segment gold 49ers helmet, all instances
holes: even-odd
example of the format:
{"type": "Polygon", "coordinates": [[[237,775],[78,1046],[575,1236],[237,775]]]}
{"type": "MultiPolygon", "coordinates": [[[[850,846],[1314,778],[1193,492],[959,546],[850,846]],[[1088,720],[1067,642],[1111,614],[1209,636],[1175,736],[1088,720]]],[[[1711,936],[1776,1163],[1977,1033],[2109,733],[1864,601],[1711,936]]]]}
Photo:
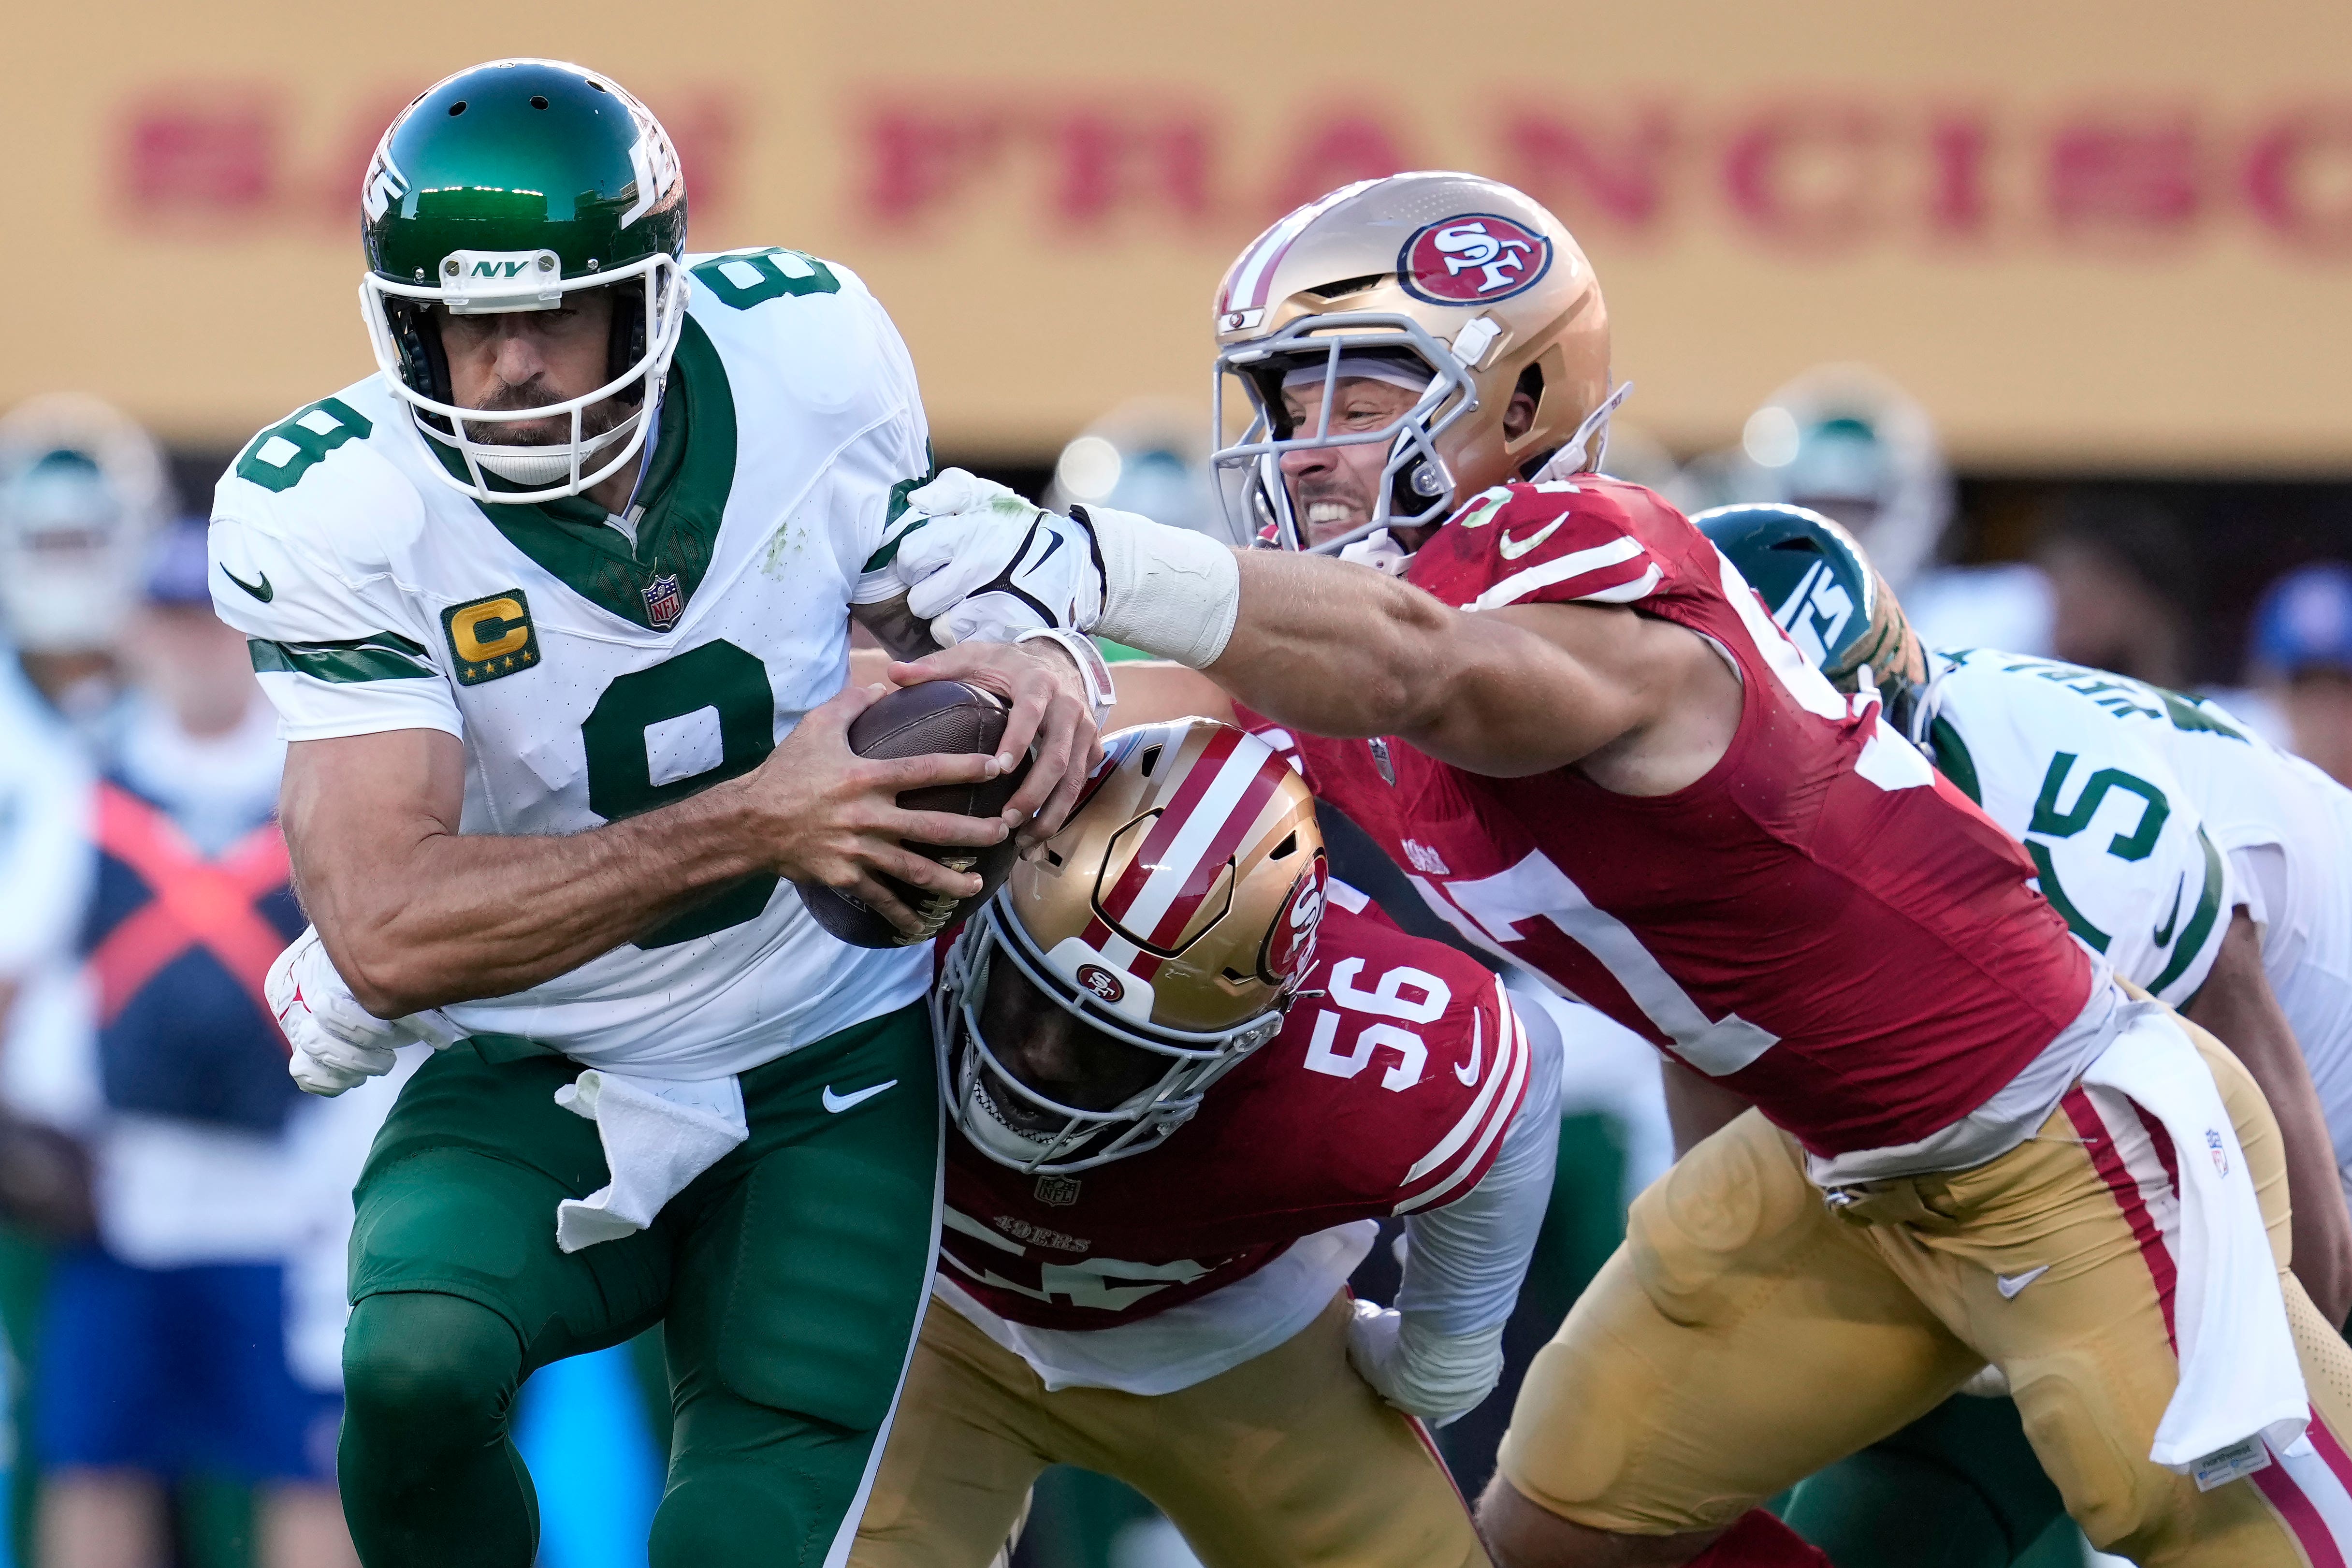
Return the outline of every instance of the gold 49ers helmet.
{"type": "Polygon", "coordinates": [[[1218,468],[1244,470],[1237,489],[1252,515],[1234,522],[1289,549],[1308,547],[1278,468],[1286,450],[1381,443],[1388,454],[1370,521],[1313,548],[1332,552],[1380,528],[1442,521],[1463,496],[1513,478],[1578,471],[1599,463],[1611,396],[1607,313],[1593,269],[1566,227],[1544,206],[1511,186],[1466,174],[1421,171],[1348,185],[1292,212],[1247,246],[1216,292],[1215,431],[1225,437],[1227,384],[1239,383],[1253,415],[1239,440],[1214,454],[1218,468]],[[1420,392],[1412,407],[1380,430],[1330,433],[1334,388],[1348,375],[1369,375],[1420,392]],[[1321,382],[1321,415],[1295,427],[1284,403],[1285,383],[1321,382]],[[1534,422],[1517,436],[1505,432],[1505,412],[1520,389],[1535,398],[1534,422]]]}
{"type": "Polygon", "coordinates": [[[1194,1113],[1211,1085],[1279,1031],[1284,1012],[1309,964],[1328,877],[1311,795],[1296,772],[1264,742],[1228,725],[1196,718],[1127,730],[1105,738],[1106,759],[1087,797],[1059,834],[1023,862],[951,945],[931,1003],[957,1125],[979,1150],[1002,1163],[1043,1173],[1080,1170],[1154,1148],[1194,1113]],[[1058,1097],[1050,1089],[1080,1081],[1076,1072],[1045,1079],[1024,1066],[1039,1058],[1050,1037],[1060,1061],[1091,1060],[1105,1092],[1058,1097]]]}

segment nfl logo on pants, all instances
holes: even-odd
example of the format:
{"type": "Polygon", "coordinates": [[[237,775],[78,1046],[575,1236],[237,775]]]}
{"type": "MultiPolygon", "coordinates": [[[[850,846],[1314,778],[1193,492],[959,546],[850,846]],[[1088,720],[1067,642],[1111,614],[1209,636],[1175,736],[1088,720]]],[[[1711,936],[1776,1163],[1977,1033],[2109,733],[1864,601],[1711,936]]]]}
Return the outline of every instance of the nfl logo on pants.
{"type": "Polygon", "coordinates": [[[678,576],[674,573],[656,576],[642,591],[647,618],[654,630],[666,631],[675,625],[682,613],[683,600],[678,576]]]}

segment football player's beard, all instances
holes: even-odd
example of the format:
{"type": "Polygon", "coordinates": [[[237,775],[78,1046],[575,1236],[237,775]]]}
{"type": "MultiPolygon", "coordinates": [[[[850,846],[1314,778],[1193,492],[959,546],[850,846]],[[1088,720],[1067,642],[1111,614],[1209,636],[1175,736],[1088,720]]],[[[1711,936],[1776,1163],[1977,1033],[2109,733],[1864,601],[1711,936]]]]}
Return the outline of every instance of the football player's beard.
{"type": "MultiPolygon", "coordinates": [[[[566,415],[536,421],[465,422],[467,438],[483,446],[542,447],[568,444],[571,439],[571,418],[566,415]]],[[[581,411],[582,438],[584,445],[593,445],[597,437],[609,434],[635,410],[617,395],[598,401],[581,411]]],[[[551,395],[514,388],[493,394],[478,407],[487,413],[549,406],[563,400],[551,395]]]]}
{"type": "Polygon", "coordinates": [[[1324,539],[1360,526],[1371,517],[1373,500],[1369,490],[1354,476],[1342,473],[1314,478],[1293,485],[1293,500],[1305,542],[1311,547],[1324,539]]]}
{"type": "MultiPolygon", "coordinates": [[[[469,439],[505,451],[477,455],[482,468],[511,484],[533,489],[552,485],[570,486],[575,458],[572,450],[571,416],[567,414],[541,421],[498,422],[465,422],[469,439]]],[[[600,463],[616,431],[643,405],[625,404],[618,395],[604,398],[580,411],[582,437],[576,460],[583,482],[600,463]]],[[[487,408],[546,406],[558,399],[513,389],[495,395],[487,408]]]]}

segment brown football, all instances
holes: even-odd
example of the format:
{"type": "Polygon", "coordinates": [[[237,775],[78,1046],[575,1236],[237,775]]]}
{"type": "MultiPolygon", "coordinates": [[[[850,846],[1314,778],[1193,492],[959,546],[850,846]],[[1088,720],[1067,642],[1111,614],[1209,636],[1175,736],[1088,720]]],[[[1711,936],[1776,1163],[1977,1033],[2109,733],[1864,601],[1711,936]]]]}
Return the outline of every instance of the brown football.
{"type": "MultiPolygon", "coordinates": [[[[852,721],[847,732],[848,745],[859,756],[890,759],[943,753],[992,753],[1002,739],[1009,713],[1006,705],[992,694],[959,681],[937,680],[896,690],[878,700],[852,721]]],[[[939,847],[904,840],[907,847],[945,864],[977,872],[983,879],[981,892],[965,900],[921,891],[887,878],[890,889],[923,917],[924,930],[918,936],[903,933],[854,896],[819,884],[795,884],[805,907],[820,925],[841,941],[867,948],[894,948],[927,942],[974,911],[1001,886],[1017,858],[1017,845],[1010,836],[990,847],[939,847]]],[[[1012,773],[978,783],[934,786],[902,793],[898,803],[906,809],[985,817],[998,815],[1018,789],[1031,766],[1026,757],[1012,773]]]]}

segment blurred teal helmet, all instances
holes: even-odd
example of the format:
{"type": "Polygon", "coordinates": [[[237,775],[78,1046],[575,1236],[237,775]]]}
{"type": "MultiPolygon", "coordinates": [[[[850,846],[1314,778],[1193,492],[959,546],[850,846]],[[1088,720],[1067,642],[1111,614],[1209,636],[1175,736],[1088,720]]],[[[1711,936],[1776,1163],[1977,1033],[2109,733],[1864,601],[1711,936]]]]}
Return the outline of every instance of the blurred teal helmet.
{"type": "Polygon", "coordinates": [[[1932,420],[1924,406],[1884,375],[1860,364],[1817,365],[1776,390],[1743,428],[1742,447],[1750,477],[1741,494],[1808,507],[1841,523],[1867,546],[1878,574],[1885,581],[1905,588],[1934,566],[1953,508],[1952,484],[1932,420]]]}
{"type": "Polygon", "coordinates": [[[1842,691],[1856,691],[1864,666],[1892,708],[1912,677],[1916,645],[1898,604],[1853,536],[1835,521],[1804,508],[1780,503],[1746,503],[1717,507],[1696,514],[1692,521],[1736,567],[1803,657],[1842,691]]]}

